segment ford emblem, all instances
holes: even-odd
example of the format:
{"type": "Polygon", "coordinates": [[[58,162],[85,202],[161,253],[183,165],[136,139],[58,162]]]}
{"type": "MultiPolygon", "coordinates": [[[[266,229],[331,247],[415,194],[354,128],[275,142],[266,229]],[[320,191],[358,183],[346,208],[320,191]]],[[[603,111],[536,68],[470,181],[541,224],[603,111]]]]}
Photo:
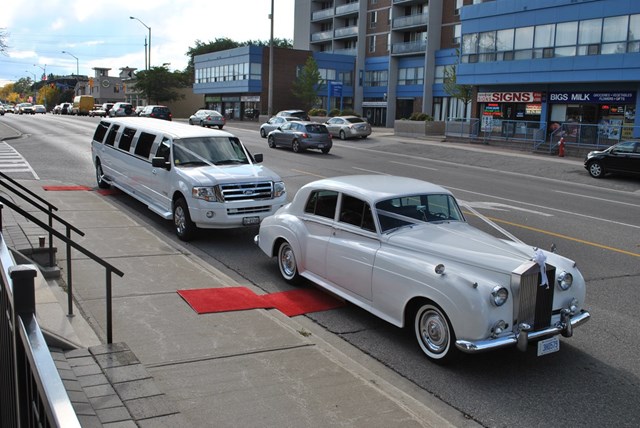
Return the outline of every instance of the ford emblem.
{"type": "Polygon", "coordinates": [[[254,191],[252,190],[244,190],[243,193],[244,195],[249,196],[254,194],[254,191]]]}

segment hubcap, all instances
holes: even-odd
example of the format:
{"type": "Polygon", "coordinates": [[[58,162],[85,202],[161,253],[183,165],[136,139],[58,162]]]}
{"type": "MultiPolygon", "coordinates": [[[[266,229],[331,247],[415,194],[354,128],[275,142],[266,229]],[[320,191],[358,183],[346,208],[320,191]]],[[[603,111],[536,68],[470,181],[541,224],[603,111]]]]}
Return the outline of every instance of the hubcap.
{"type": "Polygon", "coordinates": [[[186,225],[186,221],[184,212],[182,208],[183,207],[178,207],[175,209],[174,218],[174,222],[177,230],[180,234],[184,232],[186,225]]]}
{"type": "Polygon", "coordinates": [[[423,341],[430,351],[434,353],[442,353],[446,348],[449,341],[448,331],[445,320],[437,313],[433,311],[427,311],[422,317],[420,325],[420,333],[423,341]]]}
{"type": "Polygon", "coordinates": [[[295,274],[296,268],[295,261],[295,257],[292,250],[290,246],[286,246],[281,252],[280,260],[280,264],[283,272],[287,278],[292,278],[295,274]]]}

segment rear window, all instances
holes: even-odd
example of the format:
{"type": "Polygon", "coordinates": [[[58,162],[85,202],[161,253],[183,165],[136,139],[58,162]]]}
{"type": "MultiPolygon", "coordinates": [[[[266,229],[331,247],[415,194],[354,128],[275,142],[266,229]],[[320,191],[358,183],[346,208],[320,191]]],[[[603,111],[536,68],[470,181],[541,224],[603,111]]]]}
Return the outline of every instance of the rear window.
{"type": "Polygon", "coordinates": [[[102,143],[105,135],[106,135],[109,125],[109,124],[104,122],[100,122],[97,127],[94,134],[93,139],[94,141],[102,143]]]}
{"type": "Polygon", "coordinates": [[[347,120],[351,123],[361,123],[366,122],[363,119],[356,117],[352,118],[348,118],[347,120]]]}
{"type": "Polygon", "coordinates": [[[306,125],[306,131],[310,133],[321,134],[326,134],[328,133],[327,129],[324,125],[318,124],[310,124],[306,125]]]}
{"type": "Polygon", "coordinates": [[[312,192],[305,206],[305,212],[328,218],[333,219],[335,215],[335,211],[338,197],[338,192],[327,190],[320,190],[312,192]]]}

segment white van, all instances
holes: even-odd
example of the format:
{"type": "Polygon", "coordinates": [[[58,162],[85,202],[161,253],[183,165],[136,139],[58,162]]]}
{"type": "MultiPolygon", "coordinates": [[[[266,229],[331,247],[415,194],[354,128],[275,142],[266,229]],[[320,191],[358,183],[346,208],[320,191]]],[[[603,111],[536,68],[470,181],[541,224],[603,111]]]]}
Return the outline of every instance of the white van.
{"type": "Polygon", "coordinates": [[[286,203],[285,185],[278,175],[259,164],[263,158],[262,154],[251,155],[238,138],[228,132],[192,126],[185,124],[148,118],[104,118],[98,125],[92,141],[92,158],[95,166],[97,182],[100,188],[116,187],[147,205],[152,210],[166,219],[173,220],[177,236],[184,241],[194,238],[197,228],[232,228],[256,225],[286,203]]]}

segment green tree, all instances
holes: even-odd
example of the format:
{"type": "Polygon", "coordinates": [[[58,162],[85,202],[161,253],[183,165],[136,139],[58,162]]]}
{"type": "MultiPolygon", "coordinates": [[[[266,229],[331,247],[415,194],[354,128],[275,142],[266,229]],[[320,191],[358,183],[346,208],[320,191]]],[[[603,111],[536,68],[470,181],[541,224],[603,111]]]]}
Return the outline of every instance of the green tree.
{"type": "Polygon", "coordinates": [[[180,71],[171,72],[165,67],[159,67],[155,66],[147,70],[143,70],[136,73],[135,89],[144,97],[150,100],[151,103],[158,104],[183,98],[185,96],[176,91],[189,85],[185,81],[185,73],[180,71]]]}
{"type": "Polygon", "coordinates": [[[317,97],[317,88],[321,78],[317,63],[312,56],[309,56],[306,61],[297,78],[293,83],[292,93],[300,100],[306,111],[310,110],[316,103],[317,97]]]}
{"type": "Polygon", "coordinates": [[[443,84],[445,92],[450,95],[450,96],[459,100],[465,105],[464,113],[466,119],[467,106],[472,102],[473,93],[473,85],[457,84],[456,65],[445,66],[443,84]]]}

